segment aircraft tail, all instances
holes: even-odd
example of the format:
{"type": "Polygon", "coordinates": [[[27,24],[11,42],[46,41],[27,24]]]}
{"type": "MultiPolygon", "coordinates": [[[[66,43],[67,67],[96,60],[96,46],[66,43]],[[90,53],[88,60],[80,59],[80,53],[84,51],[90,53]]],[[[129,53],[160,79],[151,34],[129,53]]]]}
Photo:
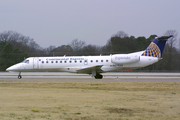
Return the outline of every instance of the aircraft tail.
{"type": "Polygon", "coordinates": [[[155,38],[147,48],[142,55],[143,56],[148,56],[160,58],[162,57],[162,54],[167,40],[173,36],[174,35],[169,35],[171,36],[167,36],[155,37],[155,38]]]}

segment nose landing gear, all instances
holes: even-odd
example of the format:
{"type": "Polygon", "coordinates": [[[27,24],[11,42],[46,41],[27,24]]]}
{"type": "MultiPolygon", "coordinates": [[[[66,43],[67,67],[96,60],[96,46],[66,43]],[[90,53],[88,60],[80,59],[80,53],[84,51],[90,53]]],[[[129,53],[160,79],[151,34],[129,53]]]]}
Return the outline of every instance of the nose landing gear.
{"type": "Polygon", "coordinates": [[[21,73],[21,71],[18,76],[18,79],[21,79],[22,78],[21,73]]]}

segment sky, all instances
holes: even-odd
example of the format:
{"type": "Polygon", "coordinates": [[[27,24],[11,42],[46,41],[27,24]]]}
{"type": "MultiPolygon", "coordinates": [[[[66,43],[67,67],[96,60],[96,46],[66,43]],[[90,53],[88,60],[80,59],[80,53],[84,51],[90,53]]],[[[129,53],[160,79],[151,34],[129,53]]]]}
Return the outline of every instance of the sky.
{"type": "Polygon", "coordinates": [[[155,34],[161,36],[168,30],[176,30],[180,35],[180,0],[0,0],[0,32],[8,31],[10,30],[15,31],[23,35],[34,39],[34,41],[42,47],[46,48],[50,46],[56,46],[56,47],[69,44],[72,40],[76,39],[87,42],[85,43],[87,44],[97,45],[101,46],[105,45],[110,38],[119,31],[123,31],[130,36],[138,37],[143,36],[147,38],[151,35],[155,34]]]}

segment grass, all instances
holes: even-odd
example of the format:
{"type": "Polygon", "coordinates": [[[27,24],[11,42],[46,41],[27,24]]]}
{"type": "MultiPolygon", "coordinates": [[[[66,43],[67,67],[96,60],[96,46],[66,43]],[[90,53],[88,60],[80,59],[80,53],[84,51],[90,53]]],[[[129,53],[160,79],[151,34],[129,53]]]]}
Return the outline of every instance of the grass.
{"type": "Polygon", "coordinates": [[[30,110],[33,112],[41,112],[38,110],[30,110]]]}
{"type": "Polygon", "coordinates": [[[66,120],[102,120],[100,119],[109,120],[141,120],[152,119],[157,120],[161,119],[166,120],[178,120],[180,117],[180,82],[156,82],[120,81],[56,81],[0,81],[0,119],[7,120],[21,119],[24,120],[32,120],[36,119],[47,120],[61,119],[66,120]]]}

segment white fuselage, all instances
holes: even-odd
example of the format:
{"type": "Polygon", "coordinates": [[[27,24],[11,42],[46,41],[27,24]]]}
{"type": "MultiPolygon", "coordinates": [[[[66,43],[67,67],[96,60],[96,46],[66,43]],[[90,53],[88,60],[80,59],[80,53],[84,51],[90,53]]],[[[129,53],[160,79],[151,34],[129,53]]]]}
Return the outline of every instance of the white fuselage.
{"type": "Polygon", "coordinates": [[[36,71],[43,72],[64,72],[81,73],[92,74],[92,73],[82,70],[87,68],[89,69],[96,66],[101,66],[99,71],[95,71],[99,73],[117,71],[127,69],[135,69],[147,66],[156,62],[159,60],[157,57],[142,56],[141,55],[143,51],[140,52],[138,52],[127,54],[118,54],[106,56],[74,56],[54,57],[33,57],[27,58],[24,62],[20,63],[19,63],[8,68],[7,67],[7,71],[20,72],[38,72],[36,71]],[[82,71],[77,71],[80,70],[82,71]]]}
{"type": "Polygon", "coordinates": [[[49,57],[32,57],[28,58],[22,62],[14,65],[6,69],[6,71],[15,72],[19,72],[18,78],[21,79],[21,72],[66,72],[79,73],[90,74],[97,79],[102,79],[103,77],[104,76],[100,73],[117,71],[131,69],[135,69],[147,66],[157,62],[161,59],[165,44],[166,44],[167,39],[168,39],[174,36],[170,35],[171,36],[167,36],[155,37],[155,38],[150,44],[145,51],[136,52],[128,54],[115,54],[107,56],[79,56],[49,57]]]}

